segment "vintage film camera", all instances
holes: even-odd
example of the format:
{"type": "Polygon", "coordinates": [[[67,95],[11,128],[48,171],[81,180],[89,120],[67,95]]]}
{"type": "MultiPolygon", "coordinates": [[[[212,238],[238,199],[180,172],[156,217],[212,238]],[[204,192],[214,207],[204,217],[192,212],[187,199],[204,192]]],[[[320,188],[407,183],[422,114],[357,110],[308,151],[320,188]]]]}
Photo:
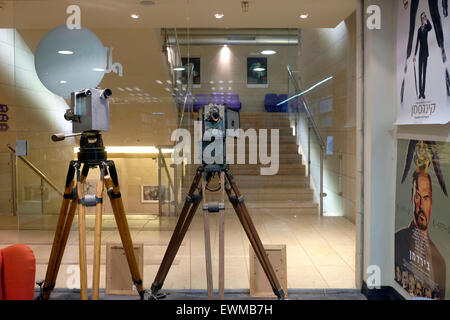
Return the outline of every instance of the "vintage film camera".
{"type": "Polygon", "coordinates": [[[101,135],[101,131],[110,131],[110,125],[109,98],[113,92],[109,89],[92,88],[83,90],[76,92],[72,92],[71,97],[71,108],[67,110],[64,116],[65,119],[72,122],[72,134],[55,134],[51,137],[53,141],[61,141],[68,137],[80,136],[80,151],[78,154],[78,160],[85,162],[90,162],[95,163],[107,160],[106,152],[101,135]]]}
{"type": "MultiPolygon", "coordinates": [[[[226,164],[226,141],[227,137],[231,137],[238,138],[238,134],[230,134],[230,130],[236,130],[240,129],[240,121],[239,112],[231,109],[223,105],[210,104],[203,107],[201,112],[202,126],[202,145],[203,163],[207,165],[214,165],[218,166],[218,170],[226,164]],[[218,139],[222,140],[220,144],[215,144],[218,139]],[[205,155],[211,155],[211,158],[205,157],[205,155]],[[214,148],[214,146],[221,146],[221,148],[214,148]]],[[[238,131],[231,131],[234,133],[238,133],[238,131]]]]}

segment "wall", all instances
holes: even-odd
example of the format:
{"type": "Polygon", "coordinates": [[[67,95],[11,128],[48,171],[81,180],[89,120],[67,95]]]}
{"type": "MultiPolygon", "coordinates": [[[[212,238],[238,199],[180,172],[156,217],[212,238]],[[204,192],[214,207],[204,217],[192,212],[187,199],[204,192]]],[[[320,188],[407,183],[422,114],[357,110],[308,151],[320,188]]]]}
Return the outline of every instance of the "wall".
{"type": "MultiPolygon", "coordinates": [[[[46,30],[0,29],[0,103],[8,104],[10,109],[8,113],[10,129],[7,133],[0,133],[0,180],[0,215],[11,215],[11,168],[9,164],[10,157],[5,145],[9,143],[14,145],[17,139],[28,140],[29,148],[28,159],[50,178],[49,179],[62,191],[69,162],[76,157],[72,149],[78,145],[78,139],[70,138],[63,142],[54,143],[50,139],[51,134],[58,132],[70,133],[72,129],[69,122],[65,121],[63,116],[68,104],[62,99],[49,92],[41,83],[36,74],[34,66],[34,51],[46,30]]],[[[176,120],[172,97],[154,80],[167,78],[160,47],[158,29],[135,31],[146,36],[148,41],[144,50],[139,50],[140,46],[137,41],[131,41],[127,30],[99,30],[95,31],[105,44],[115,47],[114,60],[123,63],[126,77],[120,78],[113,74],[106,76],[101,85],[112,88],[115,100],[111,104],[111,131],[104,134],[105,145],[126,146],[149,146],[170,144],[170,135],[176,125],[176,120]],[[141,88],[142,95],[150,91],[153,101],[148,101],[135,95],[119,91],[118,87],[141,88]],[[151,55],[156,59],[147,59],[151,55]]],[[[120,176],[127,211],[131,213],[159,213],[158,204],[140,204],[140,179],[145,183],[158,184],[157,167],[152,159],[117,159],[118,170],[124,174],[120,176]]],[[[58,213],[61,201],[59,195],[46,185],[45,202],[42,208],[40,198],[40,179],[19,160],[17,165],[18,197],[18,210],[23,222],[28,221],[33,217],[58,213]]],[[[105,213],[111,213],[108,203],[105,209],[105,213]]]]}
{"type": "Polygon", "coordinates": [[[190,57],[201,57],[201,88],[192,90],[194,94],[211,94],[213,86],[217,92],[223,86],[223,92],[230,92],[238,94],[242,103],[242,112],[264,112],[264,100],[267,93],[288,94],[288,77],[285,65],[290,64],[295,70],[297,62],[297,46],[246,46],[230,45],[226,48],[219,46],[192,46],[180,48],[183,57],[188,57],[188,51],[190,57]],[[261,57],[260,51],[271,48],[278,53],[268,56],[268,80],[269,84],[268,88],[247,88],[247,76],[246,72],[247,68],[247,57],[261,57]],[[223,81],[222,85],[219,81],[223,81]],[[212,85],[210,81],[214,82],[212,85]]]}
{"type": "Polygon", "coordinates": [[[382,30],[365,30],[365,52],[364,57],[365,71],[364,82],[365,100],[365,115],[364,119],[365,133],[364,142],[365,146],[364,161],[365,165],[364,184],[365,193],[364,198],[364,270],[371,265],[379,266],[381,270],[381,284],[393,287],[406,296],[401,288],[394,282],[394,244],[395,222],[395,196],[397,152],[397,139],[428,139],[442,141],[449,141],[450,125],[395,126],[396,116],[397,91],[396,70],[396,28],[397,2],[388,0],[364,1],[364,8],[372,4],[380,6],[382,13],[382,30]]]}
{"type": "MultiPolygon", "coordinates": [[[[327,195],[324,199],[324,215],[343,215],[354,223],[356,219],[357,183],[356,185],[357,167],[356,140],[357,133],[356,88],[356,54],[356,12],[335,28],[331,29],[307,29],[301,30],[301,50],[299,58],[298,74],[302,90],[309,88],[320,81],[333,75],[333,80],[324,84],[305,95],[319,129],[322,139],[326,142],[328,136],[333,137],[334,147],[333,154],[326,157],[324,163],[324,191],[327,195]]],[[[313,137],[311,143],[311,166],[313,181],[318,195],[319,191],[319,141],[313,137]]],[[[303,147],[305,162],[307,149],[307,122],[303,116],[300,125],[301,143],[303,147]]]]}

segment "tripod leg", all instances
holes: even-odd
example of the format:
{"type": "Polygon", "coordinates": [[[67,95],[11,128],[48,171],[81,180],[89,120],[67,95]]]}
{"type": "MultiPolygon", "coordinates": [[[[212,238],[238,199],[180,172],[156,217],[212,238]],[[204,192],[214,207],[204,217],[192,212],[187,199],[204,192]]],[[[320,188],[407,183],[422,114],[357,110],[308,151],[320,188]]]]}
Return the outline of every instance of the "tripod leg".
{"type": "MultiPolygon", "coordinates": [[[[224,246],[225,241],[224,237],[225,225],[225,211],[220,209],[219,214],[219,299],[224,300],[224,274],[225,252],[225,244],[224,246]]],[[[221,197],[222,203],[224,203],[225,183],[225,175],[223,170],[220,175],[220,179],[221,189],[222,192],[221,197]]]]}
{"type": "MultiPolygon", "coordinates": [[[[284,299],[285,297],[284,291],[280,284],[278,279],[270,262],[265,252],[264,248],[246,207],[243,201],[243,198],[239,191],[235,182],[229,170],[228,169],[225,173],[229,183],[236,196],[235,200],[230,197],[230,200],[235,208],[237,215],[240,216],[240,219],[255,252],[263,268],[275,294],[279,299],[284,299]]],[[[232,191],[228,191],[229,196],[232,191]]]]}
{"type": "Polygon", "coordinates": [[[39,298],[46,300],[50,297],[51,292],[55,285],[58,269],[59,268],[58,261],[59,255],[62,255],[61,250],[64,251],[64,248],[60,249],[66,245],[61,241],[64,237],[65,227],[68,214],[68,210],[73,189],[74,181],[73,182],[75,170],[72,161],[67,172],[64,196],[62,202],[58,219],[51,252],[44,282],[43,290],[39,298]]]}
{"type": "Polygon", "coordinates": [[[187,196],[174,231],[170,240],[162,261],[151,288],[152,294],[155,298],[160,289],[161,289],[170,268],[182,242],[196,212],[200,203],[200,197],[194,197],[194,193],[198,186],[201,176],[201,172],[198,171],[192,183],[187,196]]]}
{"type": "Polygon", "coordinates": [[[105,183],[107,187],[109,196],[121,239],[124,248],[131,274],[133,283],[134,283],[141,299],[144,299],[144,292],[142,278],[138,267],[133,245],[127,221],[125,211],[121,197],[117,174],[114,163],[110,160],[109,165],[109,170],[110,176],[105,177],[105,183]]]}
{"type": "Polygon", "coordinates": [[[99,182],[98,180],[96,195],[97,199],[96,210],[95,226],[94,239],[94,250],[93,273],[92,298],[94,300],[98,300],[99,298],[100,275],[101,253],[101,242],[102,224],[103,202],[103,191],[104,187],[103,174],[103,168],[104,167],[100,166],[101,176],[99,182]]]}
{"type": "MultiPolygon", "coordinates": [[[[205,254],[206,270],[207,282],[208,300],[214,300],[213,291],[212,267],[211,249],[210,236],[210,228],[208,214],[208,210],[203,209],[204,228],[205,248],[205,254]]],[[[205,206],[207,204],[206,199],[206,183],[205,179],[202,179],[202,192],[203,202],[205,206]]]]}
{"type": "MultiPolygon", "coordinates": [[[[88,300],[87,275],[87,268],[86,245],[86,232],[85,211],[85,207],[83,203],[79,202],[78,205],[78,223],[79,245],[79,253],[80,275],[80,288],[81,300],[88,300]]],[[[79,169],[77,169],[78,182],[77,183],[78,199],[83,199],[85,190],[84,189],[85,185],[85,181],[81,181],[79,175],[79,169]]]]}

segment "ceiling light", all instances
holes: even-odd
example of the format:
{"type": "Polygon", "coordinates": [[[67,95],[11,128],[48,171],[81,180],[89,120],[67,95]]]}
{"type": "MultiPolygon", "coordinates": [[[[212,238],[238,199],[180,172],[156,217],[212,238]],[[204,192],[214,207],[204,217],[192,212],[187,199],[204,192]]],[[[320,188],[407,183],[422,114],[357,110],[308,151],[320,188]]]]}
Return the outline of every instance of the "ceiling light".
{"type": "Polygon", "coordinates": [[[102,68],[94,68],[91,70],[98,72],[103,72],[106,70],[102,68]]]}
{"type": "Polygon", "coordinates": [[[73,53],[73,51],[67,50],[62,50],[58,51],[58,54],[65,55],[72,55],[73,53]]]}
{"type": "Polygon", "coordinates": [[[186,69],[183,67],[174,67],[173,70],[176,71],[183,71],[186,69]]]}
{"type": "Polygon", "coordinates": [[[307,19],[309,15],[310,14],[301,14],[300,17],[302,19],[307,19]]]}
{"type": "Polygon", "coordinates": [[[134,90],[132,89],[127,87],[126,90],[127,90],[131,92],[134,90]]]}
{"type": "Polygon", "coordinates": [[[156,80],[156,83],[161,84],[162,84],[164,83],[160,80],[156,80]]]}
{"type": "Polygon", "coordinates": [[[139,19],[139,15],[137,14],[131,14],[131,18],[135,19],[139,19]]]}
{"type": "Polygon", "coordinates": [[[217,13],[214,15],[216,19],[222,19],[224,16],[225,15],[221,13],[217,13]]]}
{"type": "Polygon", "coordinates": [[[170,92],[170,89],[169,88],[165,88],[165,92],[166,91],[170,92]]]}
{"type": "Polygon", "coordinates": [[[121,92],[125,91],[123,88],[118,87],[117,89],[120,91],[123,91],[121,92]]]}
{"type": "Polygon", "coordinates": [[[166,80],[166,81],[168,84],[172,84],[172,81],[170,80],[166,80]]]}
{"type": "Polygon", "coordinates": [[[272,50],[265,50],[261,51],[261,54],[266,55],[271,55],[276,54],[276,51],[272,50]]]}
{"type": "Polygon", "coordinates": [[[259,67],[255,68],[252,70],[256,72],[261,72],[267,70],[264,68],[257,68],[259,67]]]}
{"type": "Polygon", "coordinates": [[[62,84],[66,84],[68,82],[64,80],[61,80],[60,83],[62,84]]]}

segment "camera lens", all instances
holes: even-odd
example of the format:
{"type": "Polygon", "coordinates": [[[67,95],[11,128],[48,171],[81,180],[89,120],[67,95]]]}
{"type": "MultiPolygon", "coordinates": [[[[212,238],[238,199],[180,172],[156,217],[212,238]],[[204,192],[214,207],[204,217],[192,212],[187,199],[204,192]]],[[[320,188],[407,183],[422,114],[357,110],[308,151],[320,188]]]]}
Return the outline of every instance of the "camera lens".
{"type": "Polygon", "coordinates": [[[112,95],[112,91],[110,89],[106,89],[103,91],[103,95],[101,95],[105,98],[107,98],[112,95]]]}

